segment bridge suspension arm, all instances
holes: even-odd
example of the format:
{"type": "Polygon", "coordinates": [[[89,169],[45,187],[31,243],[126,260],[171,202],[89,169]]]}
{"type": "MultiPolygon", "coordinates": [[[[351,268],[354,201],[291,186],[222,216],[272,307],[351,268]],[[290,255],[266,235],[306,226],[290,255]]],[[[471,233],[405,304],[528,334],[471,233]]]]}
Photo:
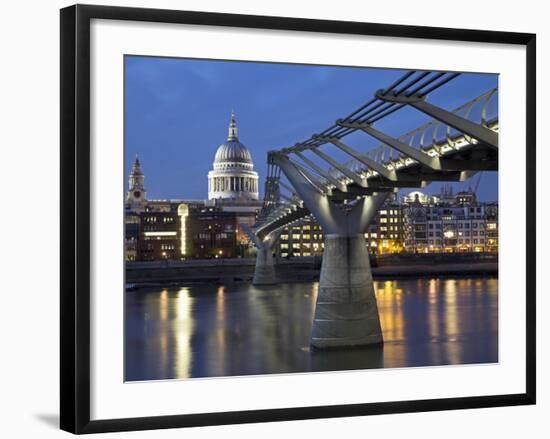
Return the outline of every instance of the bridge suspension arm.
{"type": "Polygon", "coordinates": [[[350,229],[350,233],[364,233],[380,208],[389,195],[389,192],[380,192],[366,197],[362,197],[352,209],[350,213],[350,217],[348,221],[348,228],[350,229]]]}
{"type": "Polygon", "coordinates": [[[283,181],[279,181],[279,185],[284,188],[292,194],[292,196],[297,196],[296,191],[290,186],[284,182],[283,181]]]}
{"type": "Polygon", "coordinates": [[[344,212],[331,202],[326,194],[322,194],[314,188],[310,181],[301,173],[293,162],[284,153],[274,153],[271,158],[281,169],[309,210],[318,220],[323,228],[328,233],[335,233],[339,232],[341,228],[341,224],[345,223],[344,212]]]}
{"type": "Polygon", "coordinates": [[[317,148],[310,150],[314,153],[337,170],[344,175],[349,178],[357,184],[362,187],[367,187],[367,183],[360,175],[345,167],[317,148]]]}
{"type": "Polygon", "coordinates": [[[302,166],[292,160],[288,159],[291,163],[304,178],[308,180],[313,187],[321,194],[331,194],[331,189],[326,185],[322,183],[314,177],[302,166]]]}
{"type": "Polygon", "coordinates": [[[339,120],[338,123],[343,126],[347,126],[360,129],[370,136],[395,149],[401,153],[434,170],[442,170],[439,157],[433,157],[420,150],[414,148],[374,128],[370,125],[365,123],[352,123],[339,120]]]}
{"type": "Polygon", "coordinates": [[[343,183],[331,175],[306,157],[300,152],[296,150],[295,154],[305,163],[309,166],[316,172],[330,182],[336,187],[343,192],[347,192],[347,186],[343,183]]]}
{"type": "Polygon", "coordinates": [[[243,230],[249,238],[254,244],[255,246],[259,248],[261,244],[260,240],[256,234],[250,227],[249,225],[244,223],[245,224],[241,224],[241,226],[243,230]]]}
{"type": "Polygon", "coordinates": [[[395,181],[397,178],[395,172],[390,170],[382,164],[377,162],[366,156],[360,153],[343,142],[337,138],[333,137],[329,137],[327,138],[321,138],[318,140],[327,141],[333,144],[357,160],[384,177],[389,180],[395,181]]]}
{"type": "Polygon", "coordinates": [[[376,97],[386,101],[407,104],[443,123],[456,129],[494,148],[498,148],[498,134],[485,126],[477,124],[467,119],[429,103],[425,101],[423,97],[415,96],[398,96],[386,95],[381,91],[377,91],[376,97]]]}

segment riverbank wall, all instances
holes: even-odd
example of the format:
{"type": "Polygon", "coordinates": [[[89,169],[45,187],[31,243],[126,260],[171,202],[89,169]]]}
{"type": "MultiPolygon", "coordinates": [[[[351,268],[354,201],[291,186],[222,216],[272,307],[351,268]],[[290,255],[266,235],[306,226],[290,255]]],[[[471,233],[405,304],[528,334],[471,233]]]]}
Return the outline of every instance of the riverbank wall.
{"type": "MultiPolygon", "coordinates": [[[[253,281],[255,259],[231,259],[219,260],[210,260],[134,262],[126,263],[126,283],[134,285],[180,285],[202,283],[226,284],[253,281]]],[[[375,279],[388,279],[420,277],[498,276],[498,260],[495,255],[459,255],[416,255],[380,257],[372,261],[372,272],[375,279]]],[[[318,280],[321,263],[321,257],[282,259],[277,261],[276,274],[278,282],[308,282],[318,280]]]]}

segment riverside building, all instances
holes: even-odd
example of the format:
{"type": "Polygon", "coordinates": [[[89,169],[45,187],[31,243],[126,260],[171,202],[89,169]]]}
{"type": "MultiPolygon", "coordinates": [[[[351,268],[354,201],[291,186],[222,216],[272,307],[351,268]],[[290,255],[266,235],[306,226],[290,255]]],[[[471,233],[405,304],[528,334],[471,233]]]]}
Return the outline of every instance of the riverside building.
{"type": "Polygon", "coordinates": [[[404,200],[403,214],[404,228],[404,250],[411,253],[419,253],[442,252],[448,253],[459,252],[489,252],[493,253],[498,251],[498,203],[478,203],[474,191],[458,192],[451,201],[448,197],[448,188],[447,197],[443,197],[434,199],[408,198],[404,200]],[[446,198],[446,202],[440,201],[446,198]]]}
{"type": "MultiPolygon", "coordinates": [[[[403,251],[404,247],[403,211],[402,206],[390,198],[383,206],[370,224],[368,229],[364,236],[370,252],[375,254],[398,253],[403,251]]],[[[324,237],[322,229],[310,216],[303,224],[286,227],[281,234],[278,249],[278,256],[285,258],[311,256],[321,256],[324,248],[324,237]]]]}
{"type": "MultiPolygon", "coordinates": [[[[365,233],[365,240],[371,254],[379,255],[401,253],[463,253],[467,252],[492,253],[498,252],[498,203],[478,203],[475,194],[472,190],[458,192],[454,194],[451,187],[443,187],[439,196],[429,195],[415,190],[398,200],[392,197],[382,206],[365,233]]],[[[280,257],[321,256],[324,246],[324,237],[321,227],[311,218],[308,223],[285,228],[280,238],[278,253],[280,257]]]]}

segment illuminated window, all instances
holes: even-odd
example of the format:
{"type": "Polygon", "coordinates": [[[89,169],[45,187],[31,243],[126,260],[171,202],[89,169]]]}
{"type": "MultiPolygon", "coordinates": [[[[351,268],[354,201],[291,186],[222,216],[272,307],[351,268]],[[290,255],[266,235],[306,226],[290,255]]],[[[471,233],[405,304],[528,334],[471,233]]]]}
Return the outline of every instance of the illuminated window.
{"type": "Polygon", "coordinates": [[[156,232],[144,232],[145,237],[166,237],[170,236],[174,237],[178,234],[177,233],[176,231],[168,231],[162,232],[164,231],[160,231],[156,232]]]}

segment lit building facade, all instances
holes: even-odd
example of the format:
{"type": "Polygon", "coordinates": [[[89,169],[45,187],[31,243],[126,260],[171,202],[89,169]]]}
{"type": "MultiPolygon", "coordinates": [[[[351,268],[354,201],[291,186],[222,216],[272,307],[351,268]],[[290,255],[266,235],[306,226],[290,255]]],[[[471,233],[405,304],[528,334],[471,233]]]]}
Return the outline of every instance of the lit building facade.
{"type": "Polygon", "coordinates": [[[404,222],[402,205],[398,204],[395,200],[390,200],[382,206],[370,225],[368,231],[365,236],[370,252],[376,254],[399,253],[404,250],[404,222]]]}
{"type": "Polygon", "coordinates": [[[190,251],[188,256],[192,258],[202,259],[217,258],[234,258],[243,256],[244,249],[240,244],[237,238],[237,234],[239,217],[236,212],[228,212],[218,208],[205,206],[205,207],[191,212],[188,223],[189,231],[189,235],[191,239],[190,251]]]}
{"type": "Polygon", "coordinates": [[[128,209],[125,213],[125,259],[129,261],[134,261],[138,260],[138,244],[140,232],[140,221],[141,223],[140,215],[128,209]]]}
{"type": "Polygon", "coordinates": [[[280,235],[278,253],[280,257],[285,258],[300,257],[317,256],[321,256],[324,248],[324,237],[321,226],[316,223],[311,217],[302,224],[286,227],[280,235]]]}
{"type": "Polygon", "coordinates": [[[494,203],[478,203],[475,198],[475,194],[471,192],[458,192],[452,203],[421,203],[417,201],[407,204],[403,208],[404,230],[404,250],[408,252],[417,253],[444,252],[448,253],[457,252],[498,252],[498,205],[494,203]]]}
{"type": "MultiPolygon", "coordinates": [[[[472,190],[454,193],[451,187],[444,187],[440,196],[427,195],[417,191],[412,192],[398,200],[392,197],[382,206],[365,233],[366,244],[371,254],[378,255],[407,252],[412,253],[498,252],[498,205],[494,203],[478,203],[472,190]]],[[[285,228],[280,238],[278,253],[281,257],[318,256],[322,255],[324,238],[321,227],[311,218],[308,223],[285,228]]]]}
{"type": "MultiPolygon", "coordinates": [[[[402,206],[392,200],[384,204],[373,220],[364,236],[370,253],[376,254],[397,253],[404,251],[404,242],[403,215],[402,206]]],[[[284,228],[279,240],[278,255],[283,258],[310,256],[321,256],[324,248],[324,235],[321,226],[310,216],[305,223],[284,228]]]]}
{"type": "Polygon", "coordinates": [[[157,210],[147,207],[145,212],[140,214],[140,225],[138,243],[137,247],[138,251],[137,260],[143,261],[166,260],[172,260],[181,258],[181,248],[180,219],[175,208],[171,206],[170,210],[157,210]]]}

